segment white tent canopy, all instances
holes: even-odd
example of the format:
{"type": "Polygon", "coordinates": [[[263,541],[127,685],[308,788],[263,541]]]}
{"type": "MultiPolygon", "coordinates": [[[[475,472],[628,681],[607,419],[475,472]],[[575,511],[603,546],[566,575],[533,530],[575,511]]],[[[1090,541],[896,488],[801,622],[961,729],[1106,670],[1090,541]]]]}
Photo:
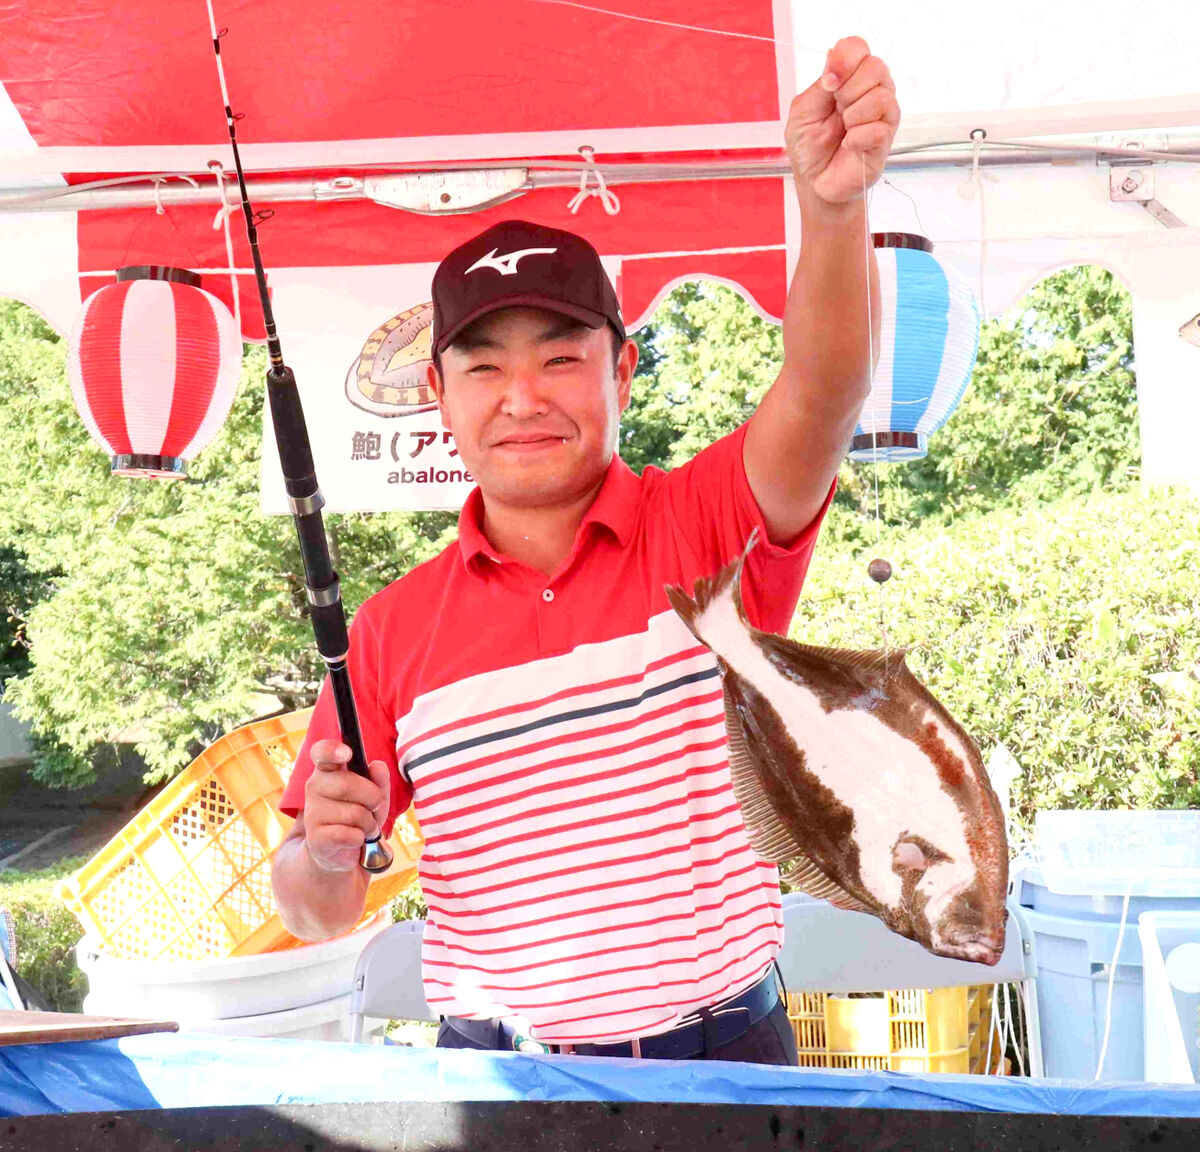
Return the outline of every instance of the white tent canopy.
{"type": "MultiPolygon", "coordinates": [[[[611,220],[594,198],[575,216],[563,214],[570,189],[554,186],[511,201],[504,213],[570,224],[592,237],[619,281],[630,321],[680,277],[711,275],[736,283],[765,315],[778,315],[783,283],[801,242],[797,210],[781,173],[780,128],[790,95],[819,76],[827,49],[843,34],[862,34],[893,71],[904,117],[889,170],[871,198],[872,229],[922,232],[976,286],[991,317],[1012,304],[1039,278],[1065,265],[1096,262],[1116,272],[1132,294],[1145,481],[1200,483],[1200,454],[1180,450],[1176,429],[1200,426],[1200,350],[1179,339],[1179,327],[1200,311],[1200,88],[1191,36],[1195,4],[1018,0],[1003,7],[929,0],[914,8],[866,0],[829,7],[777,0],[623,0],[495,0],[513,28],[517,74],[462,81],[460,128],[386,135],[396,116],[359,125],[352,110],[386,101],[378,86],[345,95],[358,79],[323,62],[304,34],[304,21],[324,21],[324,8],[304,0],[289,7],[295,26],[280,29],[291,69],[306,82],[292,122],[266,114],[254,121],[277,78],[257,76],[226,50],[232,101],[250,111],[243,154],[249,169],[302,185],[308,231],[269,233],[265,245],[283,337],[300,381],[346,372],[344,350],[320,357],[339,309],[358,343],[383,318],[421,300],[441,240],[387,258],[362,252],[361,229],[344,253],[306,264],[304,238],[326,240],[337,203],[312,203],[314,169],[327,188],[340,171],[360,180],[365,165],[481,166],[511,157],[546,157],[543,176],[576,182],[581,174],[561,167],[586,142],[624,204],[611,220]],[[589,125],[526,115],[553,79],[562,106],[581,85],[596,114],[589,125]],[[629,160],[658,166],[651,186],[620,165],[629,160]],[[511,95],[512,109],[499,129],[483,113],[511,95]],[[563,52],[533,55],[528,43],[551,34],[563,52]],[[338,127],[324,111],[340,99],[351,109],[338,127]],[[757,68],[775,72],[751,101],[757,68]],[[1059,147],[1040,159],[1020,142],[1059,147]],[[1130,143],[1151,155],[1116,155],[1130,143]]],[[[110,7],[110,36],[143,36],[141,55],[100,64],[96,89],[37,81],[32,49],[62,49],[48,0],[19,0],[0,19],[0,127],[0,292],[30,302],[61,330],[125,250],[149,263],[128,237],[148,234],[143,221],[95,247],[98,219],[136,211],[83,209],[70,195],[33,206],[5,202],[113,173],[192,172],[205,177],[213,156],[229,162],[213,93],[199,92],[196,131],[156,134],[155,90],[136,70],[161,21],[163,54],[181,53],[180,14],[145,3],[110,7]],[[116,126],[89,134],[90,118],[116,126]],[[130,85],[127,108],[112,97],[130,85]]],[[[196,191],[178,181],[114,190],[143,214],[184,212],[183,199],[219,202],[211,177],[196,191]]],[[[395,6],[395,17],[451,11],[458,20],[473,0],[395,6]]],[[[338,33],[349,39],[372,18],[366,4],[349,4],[338,33]]],[[[245,41],[253,15],[230,5],[231,47],[245,41]]],[[[206,41],[201,28],[181,59],[199,75],[206,41]]],[[[448,246],[472,218],[445,218],[448,246]]],[[[391,208],[369,225],[386,228],[391,208]]],[[[538,163],[513,161],[527,176],[538,163]]],[[[477,228],[496,217],[480,212],[477,228]]]]}

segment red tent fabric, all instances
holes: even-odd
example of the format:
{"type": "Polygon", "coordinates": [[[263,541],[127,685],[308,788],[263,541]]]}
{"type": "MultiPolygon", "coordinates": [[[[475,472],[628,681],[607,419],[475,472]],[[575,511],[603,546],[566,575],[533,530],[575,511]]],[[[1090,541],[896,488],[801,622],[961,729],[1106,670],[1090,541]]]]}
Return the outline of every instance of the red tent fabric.
{"type": "MultiPolygon", "coordinates": [[[[216,1],[223,59],[248,171],[329,176],[331,171],[377,172],[402,164],[537,157],[579,162],[579,147],[592,147],[600,167],[615,161],[779,155],[781,114],[792,94],[789,7],[769,0],[641,0],[625,14],[550,0],[430,0],[381,8],[359,0],[336,7],[289,0],[236,5],[216,1]]],[[[0,83],[32,145],[22,164],[27,172],[79,184],[102,174],[183,171],[212,186],[208,160],[232,167],[206,14],[203,5],[83,0],[65,17],[55,0],[25,0],[0,12],[0,83]]],[[[583,231],[606,257],[640,259],[621,279],[626,311],[635,324],[670,278],[709,271],[744,287],[764,312],[778,316],[786,286],[775,275],[786,243],[782,181],[767,179],[648,184],[620,189],[621,212],[609,217],[595,198],[573,216],[568,188],[534,192],[499,208],[467,216],[419,217],[366,200],[271,205],[276,214],[261,230],[269,268],[426,263],[492,221],[513,215],[583,231]]],[[[95,289],[123,264],[155,262],[218,270],[226,265],[223,236],[212,228],[214,205],[80,212],[76,237],[82,296],[95,289]]],[[[261,322],[249,284],[242,284],[246,336],[262,339],[261,322]]],[[[250,266],[240,226],[233,228],[237,267],[250,266]]],[[[206,287],[229,300],[230,289],[209,276],[206,287]]]]}
{"type": "MultiPolygon", "coordinates": [[[[448,249],[500,219],[515,217],[573,229],[587,236],[605,259],[631,329],[642,325],[671,284],[704,275],[733,284],[767,317],[782,316],[788,267],[798,247],[798,225],[782,171],[782,120],[795,89],[790,7],[786,0],[620,0],[591,5],[571,0],[429,0],[385,6],[358,0],[330,6],[306,0],[213,1],[221,56],[251,186],[288,181],[287,196],[255,202],[273,213],[258,230],[285,353],[296,372],[311,425],[322,430],[313,447],[331,509],[457,507],[469,485],[429,407],[410,348],[363,370],[365,350],[378,347],[392,319],[426,302],[433,266],[448,249]],[[457,194],[455,167],[559,173],[562,181],[465,214],[419,214],[387,205],[362,182],[421,169],[453,189],[432,200],[434,210],[457,194]],[[616,165],[711,164],[758,166],[742,178],[641,179],[614,187],[620,202],[599,195],[603,173],[616,165]],[[427,446],[417,468],[408,446],[427,446]],[[576,202],[581,178],[591,194],[576,202]],[[335,177],[357,189],[350,199],[335,177]]],[[[0,214],[0,233],[21,273],[0,274],[0,291],[27,299],[65,330],[79,302],[129,264],[171,264],[202,273],[204,288],[231,304],[237,281],[244,337],[261,341],[263,329],[240,212],[230,218],[232,277],[212,160],[233,171],[206,5],[82,0],[65,11],[57,0],[20,0],[0,10],[0,151],[33,196],[114,176],[163,176],[153,186],[102,188],[108,206],[76,213],[0,214]]],[[[263,501],[275,511],[285,508],[268,427],[263,501]]]]}

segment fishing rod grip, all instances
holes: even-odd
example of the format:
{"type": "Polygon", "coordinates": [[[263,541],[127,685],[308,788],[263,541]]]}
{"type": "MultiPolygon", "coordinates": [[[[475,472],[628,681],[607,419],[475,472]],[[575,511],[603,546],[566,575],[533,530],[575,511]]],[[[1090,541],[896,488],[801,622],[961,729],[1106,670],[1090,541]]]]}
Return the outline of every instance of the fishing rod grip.
{"type": "MultiPolygon", "coordinates": [[[[272,366],[267,373],[268,397],[288,500],[295,524],[305,575],[306,590],[317,648],[328,669],[342,741],[350,748],[349,770],[364,778],[370,779],[347,663],[349,639],[337,574],[333,568],[324,529],[321,508],[325,505],[316,478],[309,439],[294,375],[288,366],[272,366]]],[[[393,855],[379,831],[364,843],[359,864],[370,873],[384,872],[391,864],[393,855]]]]}

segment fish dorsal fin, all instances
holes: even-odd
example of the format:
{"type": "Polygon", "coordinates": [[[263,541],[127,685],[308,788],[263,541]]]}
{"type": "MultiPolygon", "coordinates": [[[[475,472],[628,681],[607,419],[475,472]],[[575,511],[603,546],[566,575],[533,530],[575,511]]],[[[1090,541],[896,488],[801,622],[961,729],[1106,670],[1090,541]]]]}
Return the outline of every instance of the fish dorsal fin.
{"type": "Polygon", "coordinates": [[[772,647],[783,648],[846,667],[879,674],[889,680],[906,672],[911,675],[905,660],[909,648],[858,650],[814,646],[765,634],[771,637],[772,647]]]}
{"type": "Polygon", "coordinates": [[[741,722],[727,686],[724,692],[727,742],[734,793],[753,849],[760,858],[771,863],[778,863],[792,858],[801,853],[801,849],[775,811],[760,781],[754,758],[747,744],[741,722]]]}
{"type": "Polygon", "coordinates": [[[814,862],[801,853],[781,872],[781,878],[792,887],[798,888],[816,898],[826,900],[839,907],[847,910],[868,912],[874,911],[851,895],[826,876],[814,862]]]}

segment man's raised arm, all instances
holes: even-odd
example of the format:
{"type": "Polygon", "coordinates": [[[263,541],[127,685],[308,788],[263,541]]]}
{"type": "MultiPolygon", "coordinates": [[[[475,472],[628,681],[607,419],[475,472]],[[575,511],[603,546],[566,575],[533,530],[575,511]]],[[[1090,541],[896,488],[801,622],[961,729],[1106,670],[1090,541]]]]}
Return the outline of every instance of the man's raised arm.
{"type": "Polygon", "coordinates": [[[850,440],[870,385],[869,347],[878,351],[880,325],[878,272],[873,250],[868,244],[864,187],[873,185],[882,172],[899,122],[899,109],[889,71],[860,37],[843,38],[829,53],[823,77],[793,100],[784,134],[802,219],[801,251],[787,300],[783,325],[784,361],[779,375],[752,417],[745,439],[744,460],[747,477],[773,543],[788,544],[812,521],[824,502],[850,440]],[[868,343],[868,283],[873,331],[868,343]]]}

